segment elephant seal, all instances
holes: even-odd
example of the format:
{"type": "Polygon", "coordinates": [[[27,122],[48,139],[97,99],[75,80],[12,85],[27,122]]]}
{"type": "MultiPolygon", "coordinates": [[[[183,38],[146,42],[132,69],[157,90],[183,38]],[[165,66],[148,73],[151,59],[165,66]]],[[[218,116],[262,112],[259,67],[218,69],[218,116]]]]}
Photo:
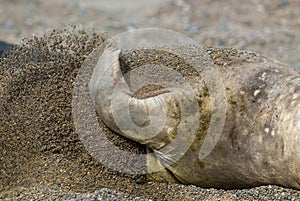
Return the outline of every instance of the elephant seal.
{"type": "MultiPolygon", "coordinates": [[[[151,170],[156,169],[160,171],[149,171],[147,176],[153,180],[175,183],[193,184],[202,187],[208,187],[229,189],[236,188],[245,188],[262,185],[274,184],[300,190],[300,74],[292,68],[254,53],[228,48],[205,48],[195,45],[167,47],[163,50],[141,48],[125,52],[110,46],[105,49],[95,69],[89,85],[91,96],[94,103],[95,109],[102,120],[110,129],[123,136],[146,146],[150,154],[147,160],[147,168],[151,170]],[[153,84],[133,92],[130,85],[139,79],[134,76],[124,77],[127,71],[149,65],[159,66],[162,64],[180,73],[193,89],[193,93],[183,90],[174,90],[153,84]],[[215,145],[207,156],[200,158],[199,153],[210,128],[219,121],[211,122],[211,117],[216,113],[217,103],[211,100],[208,84],[213,77],[215,69],[223,82],[226,97],[225,102],[226,111],[224,124],[215,145]],[[140,132],[139,127],[145,128],[156,120],[165,122],[162,127],[149,129],[156,134],[140,132]],[[178,137],[177,144],[169,145],[178,137]],[[180,127],[184,129],[184,133],[179,135],[180,127]],[[126,117],[129,110],[131,119],[126,117]],[[196,129],[195,136],[191,128],[196,129]],[[206,77],[207,72],[211,72],[210,76],[206,77]],[[180,149],[186,145],[188,149],[180,149]],[[181,107],[185,108],[184,115],[181,107]],[[195,70],[195,65],[200,71],[195,70]],[[116,116],[120,117],[116,122],[116,116]]],[[[165,74],[163,77],[176,83],[177,79],[165,74]]],[[[140,76],[147,76],[148,74],[140,72],[140,76]]],[[[182,86],[180,82],[174,88],[182,86]]]]}

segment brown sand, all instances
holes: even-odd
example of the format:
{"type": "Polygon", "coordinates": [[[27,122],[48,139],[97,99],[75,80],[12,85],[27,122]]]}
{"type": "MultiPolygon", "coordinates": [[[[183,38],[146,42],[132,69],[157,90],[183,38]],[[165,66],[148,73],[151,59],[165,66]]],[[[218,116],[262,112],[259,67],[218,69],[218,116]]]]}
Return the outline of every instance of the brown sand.
{"type": "MultiPolygon", "coordinates": [[[[299,196],[299,191],[273,186],[262,187],[245,190],[234,190],[228,191],[213,189],[204,189],[190,185],[171,185],[149,181],[142,175],[129,175],[113,171],[94,160],[85,149],[74,129],[72,118],[71,106],[73,86],[77,73],[85,58],[93,49],[97,45],[103,43],[104,39],[100,34],[90,35],[83,31],[79,31],[75,28],[68,28],[63,30],[50,32],[46,37],[36,38],[25,41],[3,59],[1,61],[0,81],[1,91],[0,95],[2,100],[0,106],[1,119],[0,124],[0,154],[1,158],[0,171],[0,198],[15,199],[28,199],[34,194],[37,198],[58,199],[64,195],[77,193],[82,194],[96,191],[102,188],[114,189],[125,193],[123,198],[128,200],[137,199],[133,195],[155,200],[187,200],[191,199],[208,200],[228,200],[257,199],[266,200],[279,198],[297,200],[299,196]]],[[[110,140],[117,143],[122,148],[129,151],[133,149],[137,152],[143,152],[143,148],[134,148],[130,142],[116,135],[110,135],[110,140]]],[[[107,128],[106,132],[111,133],[107,128]]],[[[100,121],[100,126],[104,126],[100,121]]]]}
{"type": "MultiPolygon", "coordinates": [[[[91,51],[91,46],[84,51],[76,51],[70,56],[51,55],[52,65],[42,65],[43,61],[38,59],[39,51],[18,55],[16,60],[12,58],[6,67],[0,69],[0,111],[0,199],[15,200],[21,200],[38,199],[42,200],[53,199],[63,200],[60,194],[71,194],[70,198],[65,200],[74,199],[77,191],[82,198],[85,193],[92,193],[96,190],[99,198],[103,196],[113,199],[114,190],[125,192],[119,194],[125,199],[136,199],[127,194],[135,194],[143,197],[162,200],[182,199],[216,200],[299,200],[300,195],[299,191],[272,186],[266,186],[249,189],[228,191],[212,189],[204,189],[193,186],[159,184],[154,182],[147,182],[140,178],[120,174],[109,170],[93,160],[85,150],[74,131],[69,125],[71,121],[71,88],[78,68],[77,64],[83,59],[79,56],[91,51]],[[55,65],[63,59],[67,61],[73,65],[55,65]],[[36,64],[30,61],[30,57],[38,60],[36,64]]],[[[24,36],[40,35],[50,29],[66,24],[84,24],[90,27],[113,33],[119,33],[133,28],[150,27],[157,27],[175,30],[191,37],[201,44],[208,46],[227,46],[250,50],[281,61],[299,69],[300,65],[299,59],[300,41],[299,28],[300,2],[296,0],[281,0],[276,1],[254,0],[245,1],[235,0],[222,1],[172,0],[162,6],[158,0],[153,6],[144,3],[149,1],[109,1],[94,1],[90,0],[83,3],[75,0],[60,1],[24,0],[20,1],[2,0],[0,10],[0,39],[16,44],[24,36]]]]}

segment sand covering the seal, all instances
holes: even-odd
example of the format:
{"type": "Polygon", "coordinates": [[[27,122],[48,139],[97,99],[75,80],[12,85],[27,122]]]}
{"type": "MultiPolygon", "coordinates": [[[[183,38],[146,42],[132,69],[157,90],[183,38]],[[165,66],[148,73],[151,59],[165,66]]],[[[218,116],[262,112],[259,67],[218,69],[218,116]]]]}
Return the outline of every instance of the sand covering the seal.
{"type": "MultiPolygon", "coordinates": [[[[0,79],[0,108],[1,112],[0,131],[0,155],[1,159],[0,168],[0,197],[24,194],[30,192],[33,188],[57,188],[62,193],[82,192],[93,191],[103,187],[111,188],[132,194],[136,194],[147,198],[168,199],[184,199],[192,195],[197,194],[201,198],[212,198],[209,191],[193,186],[171,185],[150,182],[146,182],[143,176],[128,175],[112,171],[100,164],[90,156],[83,146],[74,130],[72,122],[71,105],[73,84],[78,70],[85,58],[94,48],[105,40],[102,34],[91,34],[81,30],[72,29],[49,32],[46,36],[26,40],[7,55],[1,60],[0,79]],[[201,195],[192,192],[202,192],[201,195]]],[[[136,144],[116,135],[108,135],[115,144],[128,151],[143,152],[143,147],[138,148],[136,144]]],[[[285,190],[297,197],[299,191],[285,190]]],[[[271,188],[265,187],[269,191],[278,191],[277,187],[271,188]]],[[[217,197],[225,193],[221,190],[216,192],[217,197]]]]}

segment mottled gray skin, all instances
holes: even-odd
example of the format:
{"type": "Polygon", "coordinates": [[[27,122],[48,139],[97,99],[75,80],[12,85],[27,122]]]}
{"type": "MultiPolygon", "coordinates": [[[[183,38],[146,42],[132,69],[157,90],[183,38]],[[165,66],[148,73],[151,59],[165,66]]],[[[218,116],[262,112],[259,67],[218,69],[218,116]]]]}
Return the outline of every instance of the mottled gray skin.
{"type": "MultiPolygon", "coordinates": [[[[203,78],[192,73],[186,77],[191,84],[197,96],[199,111],[191,111],[191,115],[187,118],[198,118],[197,114],[201,112],[201,119],[197,133],[189,149],[178,158],[170,152],[160,151],[165,147],[175,138],[178,124],[183,118],[178,118],[180,110],[175,97],[169,92],[159,93],[152,97],[141,99],[134,97],[122,75],[119,61],[120,51],[113,48],[106,49],[102,55],[104,62],[98,65],[98,70],[102,71],[102,81],[97,80],[99,73],[94,74],[90,84],[91,93],[97,112],[107,126],[119,134],[145,145],[154,152],[148,156],[147,167],[151,170],[163,167],[165,169],[155,172],[149,172],[148,177],[155,180],[173,183],[178,182],[205,187],[226,188],[242,188],[268,184],[275,184],[300,190],[300,77],[299,72],[283,64],[252,53],[231,49],[218,49],[210,48],[206,49],[195,47],[170,48],[174,54],[189,60],[189,64],[197,66],[205,72],[208,69],[217,69],[223,82],[227,98],[225,124],[217,144],[209,155],[204,160],[199,159],[199,152],[207,132],[213,110],[203,78]],[[148,138],[137,132],[124,132],[118,128],[114,120],[111,99],[117,97],[120,102],[120,108],[114,108],[116,114],[122,115],[122,100],[129,100],[134,109],[132,117],[145,122],[150,119],[143,119],[143,114],[161,107],[166,111],[166,125],[157,136],[148,138]],[[118,96],[109,96],[119,81],[122,87],[118,96]]],[[[191,99],[191,94],[177,94],[187,100],[191,99]]]]}

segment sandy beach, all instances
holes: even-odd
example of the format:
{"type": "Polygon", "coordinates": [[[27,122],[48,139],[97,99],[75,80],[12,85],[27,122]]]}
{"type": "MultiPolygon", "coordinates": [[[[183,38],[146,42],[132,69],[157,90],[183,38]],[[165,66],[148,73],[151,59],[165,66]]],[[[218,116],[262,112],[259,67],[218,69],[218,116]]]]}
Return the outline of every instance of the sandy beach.
{"type": "MultiPolygon", "coordinates": [[[[227,1],[209,0],[200,1],[192,0],[142,1],[132,0],[119,1],[115,0],[88,1],[70,0],[60,1],[22,0],[2,0],[0,10],[0,41],[6,42],[3,47],[8,44],[22,44],[15,50],[18,54],[10,54],[0,70],[0,134],[0,200],[296,200],[300,200],[300,191],[272,185],[243,189],[226,190],[222,189],[206,189],[190,185],[160,183],[147,180],[144,175],[131,175],[111,170],[91,157],[76,134],[72,119],[72,96],[75,79],[84,58],[92,51],[96,44],[101,44],[103,40],[101,33],[106,32],[110,36],[133,29],[151,27],[169,29],[188,36],[203,46],[231,47],[250,51],[278,60],[300,70],[300,2],[292,0],[269,1],[257,0],[243,1],[231,0],[227,1]],[[57,54],[49,55],[43,51],[43,44],[50,41],[54,49],[66,56],[57,54]],[[76,34],[85,44],[75,44],[72,54],[69,50],[69,41],[75,41],[76,34]],[[70,33],[63,46],[55,43],[63,32],[70,33]],[[77,29],[65,28],[68,24],[78,25],[87,32],[76,32],[77,29]],[[34,45],[37,51],[26,50],[26,43],[34,45]],[[89,37],[89,33],[95,33],[94,37],[89,37]],[[29,39],[22,42],[24,37],[29,39]],[[40,59],[48,56],[46,60],[40,59]]],[[[112,135],[110,140],[126,150],[141,153],[145,149],[121,137],[112,135]]]]}

